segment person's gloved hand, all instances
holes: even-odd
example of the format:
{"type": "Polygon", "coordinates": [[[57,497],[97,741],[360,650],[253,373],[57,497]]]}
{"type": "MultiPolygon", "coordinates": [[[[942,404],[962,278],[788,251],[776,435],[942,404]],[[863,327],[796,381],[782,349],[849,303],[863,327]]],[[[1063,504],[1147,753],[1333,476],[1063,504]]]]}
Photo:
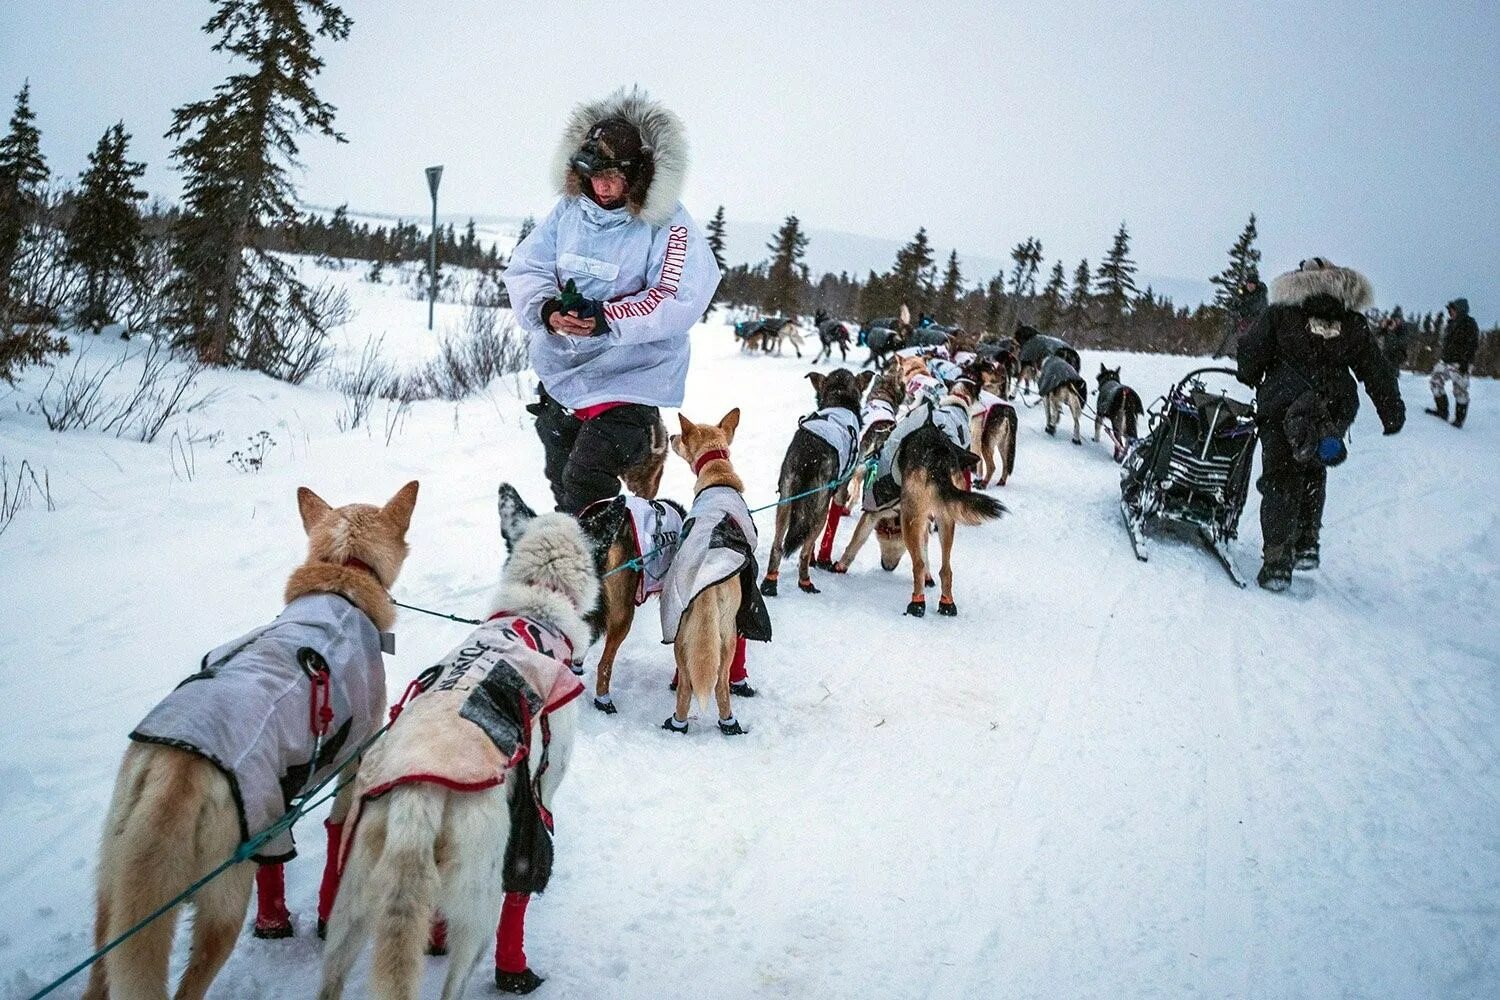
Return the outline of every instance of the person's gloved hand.
{"type": "MultiPolygon", "coordinates": [[[[594,303],[598,310],[598,316],[581,317],[573,312],[567,311],[559,298],[554,297],[543,303],[540,313],[544,326],[554,334],[586,337],[608,329],[603,320],[602,304],[594,303]]],[[[581,300],[586,304],[593,300],[581,300]]]]}
{"type": "Polygon", "coordinates": [[[581,300],[579,305],[573,310],[571,314],[582,320],[591,322],[592,327],[588,335],[596,335],[608,332],[609,328],[605,316],[603,303],[599,300],[586,298],[581,300]]]}
{"type": "Polygon", "coordinates": [[[1388,416],[1382,419],[1383,429],[1384,436],[1389,436],[1394,435],[1400,432],[1404,425],[1406,416],[1404,405],[1388,416]]]}

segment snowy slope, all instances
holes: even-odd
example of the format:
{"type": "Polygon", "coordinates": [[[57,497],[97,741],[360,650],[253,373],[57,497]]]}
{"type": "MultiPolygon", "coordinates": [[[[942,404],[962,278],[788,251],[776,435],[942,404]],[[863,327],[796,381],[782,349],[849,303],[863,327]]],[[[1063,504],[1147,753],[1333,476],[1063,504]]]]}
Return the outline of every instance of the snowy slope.
{"type": "MultiPolygon", "coordinates": [[[[703,717],[685,739],[657,729],[669,710],[670,652],[660,645],[654,606],[644,608],[615,672],[616,717],[585,710],[582,737],[558,803],[558,862],[553,887],[532,906],[527,943],[547,997],[780,997],[1493,996],[1500,992],[1500,737],[1500,515],[1500,390],[1478,382],[1470,428],[1458,433],[1419,413],[1426,389],[1409,375],[1403,385],[1413,416],[1401,437],[1383,439],[1368,407],[1355,427],[1351,461],[1333,474],[1323,570],[1281,596],[1236,591],[1201,548],[1162,541],[1148,565],[1135,562],[1117,517],[1117,473],[1105,447],[1044,436],[1039,410],[1023,410],[1017,472],[1001,493],[1011,516],[957,537],[958,620],[901,618],[910,576],[882,574],[868,549],[849,576],[771,600],[777,641],[751,649],[750,673],[762,695],[736,706],[751,735],[727,741],[703,717]]],[[[336,432],[336,393],[217,372],[218,401],[186,419],[200,439],[194,478],[174,477],[169,430],[152,446],[86,433],[55,435],[18,409],[37,377],[0,402],[0,455],[48,469],[57,511],[23,510],[0,540],[0,702],[10,710],[0,738],[0,996],[23,997],[90,950],[91,875],[102,814],[127,730],[216,643],[270,617],[302,544],[293,491],[306,483],[334,502],[383,499],[409,477],[423,482],[398,597],[464,615],[478,611],[502,560],[493,493],[502,478],[542,505],[541,452],[522,410],[526,383],[510,380],[463,404],[420,403],[388,448],[381,432],[336,432]],[[260,474],[236,472],[227,454],[263,428],[278,441],[260,474]]],[[[744,408],[734,455],[755,504],[772,500],[780,455],[810,397],[805,361],[739,355],[721,325],[699,328],[686,413],[701,420],[744,408]]],[[[222,998],[307,997],[317,979],[319,944],[310,932],[323,853],[318,823],[304,820],[288,883],[301,934],[286,943],[243,938],[213,994],[222,998]]],[[[392,355],[411,362],[430,353],[423,303],[351,280],[361,311],[340,350],[383,332],[392,355]]],[[[388,672],[392,691],[466,635],[465,627],[404,612],[388,672]]],[[[1086,366],[1109,359],[1149,401],[1191,363],[1181,358],[1087,355],[1086,366]]],[[[1237,552],[1252,572],[1260,542],[1253,501],[1237,552]]],[[[692,477],[671,458],[663,493],[686,499],[692,477]]],[[[432,959],[425,995],[436,995],[442,962],[432,959]]]]}

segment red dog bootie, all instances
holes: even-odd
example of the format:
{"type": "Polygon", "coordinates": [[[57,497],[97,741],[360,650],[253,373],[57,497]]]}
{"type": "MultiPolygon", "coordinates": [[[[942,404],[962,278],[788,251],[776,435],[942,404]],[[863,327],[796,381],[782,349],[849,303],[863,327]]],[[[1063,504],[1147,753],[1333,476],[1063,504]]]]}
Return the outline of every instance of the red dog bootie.
{"type": "Polygon", "coordinates": [[[267,939],[281,939],[293,936],[294,930],[285,901],[284,866],[278,863],[258,865],[255,877],[257,896],[257,910],[253,933],[256,938],[267,939]]]}
{"type": "Polygon", "coordinates": [[[500,921],[497,931],[496,964],[495,983],[501,992],[519,995],[530,994],[545,981],[529,969],[524,949],[524,919],[529,900],[529,893],[507,892],[504,897],[500,921]]]}
{"type": "Polygon", "coordinates": [[[327,926],[337,895],[341,874],[339,861],[343,835],[344,823],[324,822],[327,839],[327,851],[324,869],[319,889],[318,904],[317,935],[322,940],[326,935],[327,926]]]}
{"type": "Polygon", "coordinates": [[[831,555],[840,521],[851,512],[849,508],[831,502],[825,525],[825,528],[820,540],[813,566],[830,571],[837,572],[831,555]]]}

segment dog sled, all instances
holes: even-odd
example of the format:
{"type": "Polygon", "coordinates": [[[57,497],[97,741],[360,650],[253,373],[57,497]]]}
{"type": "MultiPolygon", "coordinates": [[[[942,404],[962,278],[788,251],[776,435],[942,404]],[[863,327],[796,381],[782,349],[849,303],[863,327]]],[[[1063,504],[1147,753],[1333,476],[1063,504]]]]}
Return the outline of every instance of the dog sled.
{"type": "Polygon", "coordinates": [[[1235,376],[1233,369],[1209,367],[1188,372],[1150,411],[1150,432],[1130,449],[1124,460],[1121,481],[1121,511],[1137,559],[1148,561],[1147,531],[1163,522],[1190,526],[1213,553],[1238,587],[1246,588],[1247,582],[1234,563],[1228,545],[1237,535],[1238,523],[1248,495],[1257,436],[1254,402],[1245,402],[1206,384],[1205,376],[1235,376]]]}

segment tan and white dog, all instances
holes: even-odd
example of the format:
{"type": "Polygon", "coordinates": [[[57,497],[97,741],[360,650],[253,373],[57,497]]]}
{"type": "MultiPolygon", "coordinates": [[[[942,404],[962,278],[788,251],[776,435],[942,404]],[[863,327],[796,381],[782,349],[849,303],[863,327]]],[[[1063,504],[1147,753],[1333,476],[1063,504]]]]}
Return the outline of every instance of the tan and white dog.
{"type": "Polygon", "coordinates": [[[681,434],[672,436],[672,450],[691,466],[696,476],[695,494],[661,597],[663,641],[674,644],[677,686],[675,713],[662,726],[670,731],[686,733],[688,710],[695,696],[705,706],[711,690],[717,702],[719,730],[727,736],[746,733],[733,714],[730,703],[730,672],[739,636],[756,641],[770,641],[771,624],[757,584],[756,529],[742,495],[744,486],[730,462],[729,451],[741,415],[737,407],[715,424],[698,425],[679,413],[681,434]]]}
{"type": "MultiPolygon", "coordinates": [[[[435,915],[443,915],[450,960],[442,997],[458,998],[498,924],[505,951],[502,899],[543,889],[551,867],[550,802],[568,766],[576,725],[576,699],[583,687],[568,667],[573,654],[586,648],[592,636],[583,616],[595,606],[599,585],[593,551],[577,521],[564,514],[533,515],[507,485],[500,488],[501,531],[512,551],[484,624],[420,679],[426,684],[364,757],[355,790],[355,812],[345,831],[342,883],[329,925],[320,999],[341,998],[347,977],[368,936],[375,939],[370,995],[387,1000],[416,998],[423,969],[423,953],[435,915]],[[518,846],[543,842],[541,857],[518,846]],[[525,816],[525,829],[512,823],[516,816],[525,816]]],[[[498,970],[513,993],[541,983],[526,967],[518,928],[512,942],[521,968],[498,970]]]]}
{"type": "MultiPolygon", "coordinates": [[[[385,713],[386,698],[380,634],[392,626],[396,612],[388,593],[407,555],[406,536],[419,486],[411,481],[383,506],[354,504],[334,509],[305,486],[297,491],[299,509],[308,540],[308,557],[285,585],[286,609],[274,622],[206,656],[202,668],[159,704],[131,734],[105,823],[97,883],[96,947],[105,945],[214,868],[284,813],[286,785],[296,792],[325,773],[337,758],[374,735],[385,713]],[[331,716],[325,738],[308,731],[317,662],[329,683],[331,716]]],[[[255,865],[247,861],[231,867],[195,894],[191,957],[175,994],[181,1000],[202,998],[233,949],[245,919],[255,865]]],[[[92,1000],[166,997],[176,908],[129,938],[94,965],[84,996],[92,1000]]],[[[292,855],[290,835],[284,834],[257,852],[254,859],[272,864],[292,855]]]]}

